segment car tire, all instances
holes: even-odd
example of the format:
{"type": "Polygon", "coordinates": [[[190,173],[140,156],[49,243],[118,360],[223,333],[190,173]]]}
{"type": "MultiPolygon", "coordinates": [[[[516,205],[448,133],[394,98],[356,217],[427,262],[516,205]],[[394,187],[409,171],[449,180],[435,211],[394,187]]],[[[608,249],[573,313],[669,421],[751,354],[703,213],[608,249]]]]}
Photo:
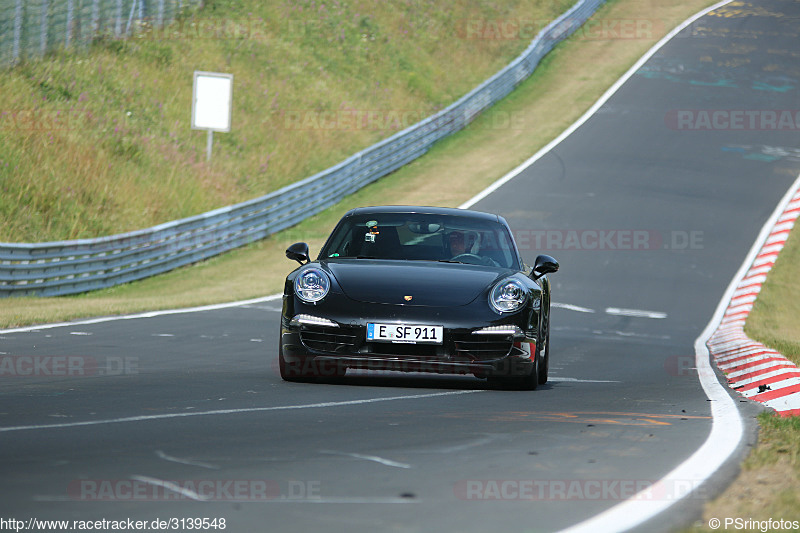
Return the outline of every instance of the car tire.
{"type": "Polygon", "coordinates": [[[531,371],[529,375],[518,378],[519,382],[519,390],[534,390],[538,387],[539,381],[541,362],[541,352],[537,345],[536,353],[533,359],[533,363],[531,371]]]}
{"type": "Polygon", "coordinates": [[[289,382],[308,382],[313,376],[304,366],[303,362],[287,362],[284,358],[282,348],[279,348],[279,371],[282,379],[289,382]]]}
{"type": "Polygon", "coordinates": [[[549,365],[550,356],[549,354],[550,350],[549,337],[549,316],[546,331],[544,338],[545,338],[544,349],[542,352],[541,360],[538,366],[538,384],[542,385],[548,382],[549,365]]]}
{"type": "Polygon", "coordinates": [[[538,368],[540,363],[540,354],[537,350],[530,373],[526,375],[504,376],[494,376],[490,375],[487,382],[493,387],[505,390],[535,390],[538,385],[538,380],[539,372],[538,368]]]}

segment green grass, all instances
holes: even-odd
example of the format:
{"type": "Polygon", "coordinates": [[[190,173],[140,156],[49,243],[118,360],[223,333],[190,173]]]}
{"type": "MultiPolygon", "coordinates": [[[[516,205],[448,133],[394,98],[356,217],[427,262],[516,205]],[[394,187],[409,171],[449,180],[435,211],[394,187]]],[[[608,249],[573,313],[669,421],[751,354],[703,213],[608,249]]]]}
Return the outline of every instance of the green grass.
{"type": "Polygon", "coordinates": [[[185,16],[166,30],[146,29],[130,40],[100,39],[87,50],[64,51],[22,64],[0,75],[0,92],[4,100],[0,117],[0,242],[34,242],[95,237],[143,228],[260,196],[324,169],[453,102],[517,56],[529,43],[525,38],[481,39],[464,38],[466,20],[551,20],[569,8],[570,0],[510,0],[505,2],[458,0],[449,3],[291,0],[276,2],[210,0],[201,11],[185,16]],[[212,163],[205,163],[206,132],[190,130],[192,75],[196,69],[234,74],[233,131],[216,135],[212,163]],[[381,118],[358,123],[370,114],[381,118]]]}
{"type": "MultiPolygon", "coordinates": [[[[745,468],[756,468],[784,464],[793,471],[795,476],[800,476],[800,417],[780,417],[770,413],[764,413],[759,416],[761,431],[759,448],[752,453],[745,463],[745,468]]],[[[795,511],[795,518],[800,518],[800,506],[796,506],[795,511]]]]}
{"type": "MultiPolygon", "coordinates": [[[[706,507],[701,524],[688,530],[695,533],[716,531],[707,526],[710,519],[715,518],[722,520],[740,518],[745,520],[760,521],[776,520],[800,521],[800,417],[780,417],[772,413],[762,413],[759,417],[759,442],[742,465],[742,471],[738,477],[720,497],[706,507]]],[[[764,531],[756,527],[742,531],[764,531]]]]}
{"type": "Polygon", "coordinates": [[[781,252],[762,289],[747,320],[745,331],[749,337],[776,350],[796,363],[800,365],[800,278],[796,275],[800,269],[800,237],[796,228],[790,235],[784,248],[781,252]]]}

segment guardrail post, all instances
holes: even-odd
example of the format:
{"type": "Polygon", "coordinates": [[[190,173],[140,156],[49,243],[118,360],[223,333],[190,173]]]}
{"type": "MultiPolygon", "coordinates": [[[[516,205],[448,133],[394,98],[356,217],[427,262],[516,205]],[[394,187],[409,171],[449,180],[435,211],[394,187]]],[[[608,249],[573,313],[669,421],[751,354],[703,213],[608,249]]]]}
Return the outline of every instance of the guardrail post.
{"type": "Polygon", "coordinates": [[[12,62],[16,64],[19,60],[21,52],[20,49],[20,44],[22,31],[23,9],[22,0],[17,0],[16,3],[14,17],[14,35],[13,39],[12,62]]]}
{"type": "Polygon", "coordinates": [[[98,34],[100,30],[99,25],[99,8],[100,0],[93,0],[92,6],[91,19],[91,29],[89,37],[89,43],[91,43],[98,34]]]}
{"type": "Polygon", "coordinates": [[[67,48],[71,45],[73,28],[74,22],[74,9],[73,0],[67,0],[67,4],[65,45],[67,48]]]}
{"type": "Polygon", "coordinates": [[[48,34],[49,5],[48,0],[42,0],[41,6],[40,23],[40,56],[44,56],[47,52],[48,34]]]}
{"type": "Polygon", "coordinates": [[[123,9],[122,0],[116,0],[116,7],[115,18],[114,33],[117,38],[121,35],[121,27],[122,23],[123,9]]]}

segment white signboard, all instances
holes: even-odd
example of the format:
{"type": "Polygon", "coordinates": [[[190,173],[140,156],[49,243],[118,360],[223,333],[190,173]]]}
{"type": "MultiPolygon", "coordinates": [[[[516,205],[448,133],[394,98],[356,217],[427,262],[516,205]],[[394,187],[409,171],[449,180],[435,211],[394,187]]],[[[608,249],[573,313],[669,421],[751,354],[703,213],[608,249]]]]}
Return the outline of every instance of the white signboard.
{"type": "Polygon", "coordinates": [[[194,78],[192,108],[192,129],[202,129],[220,132],[229,132],[231,127],[232,89],[233,75],[229,74],[195,71],[194,78]]]}

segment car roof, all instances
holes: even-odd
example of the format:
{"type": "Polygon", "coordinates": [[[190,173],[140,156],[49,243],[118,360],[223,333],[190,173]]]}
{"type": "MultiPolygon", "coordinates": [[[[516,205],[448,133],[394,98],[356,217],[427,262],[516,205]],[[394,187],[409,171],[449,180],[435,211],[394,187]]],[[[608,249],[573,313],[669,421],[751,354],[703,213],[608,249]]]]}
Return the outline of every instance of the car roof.
{"type": "Polygon", "coordinates": [[[389,205],[371,206],[352,209],[345,214],[343,218],[349,216],[366,215],[374,213],[378,214],[395,213],[406,213],[459,216],[488,220],[498,221],[507,225],[504,219],[498,215],[482,212],[456,208],[427,206],[389,205]]]}

